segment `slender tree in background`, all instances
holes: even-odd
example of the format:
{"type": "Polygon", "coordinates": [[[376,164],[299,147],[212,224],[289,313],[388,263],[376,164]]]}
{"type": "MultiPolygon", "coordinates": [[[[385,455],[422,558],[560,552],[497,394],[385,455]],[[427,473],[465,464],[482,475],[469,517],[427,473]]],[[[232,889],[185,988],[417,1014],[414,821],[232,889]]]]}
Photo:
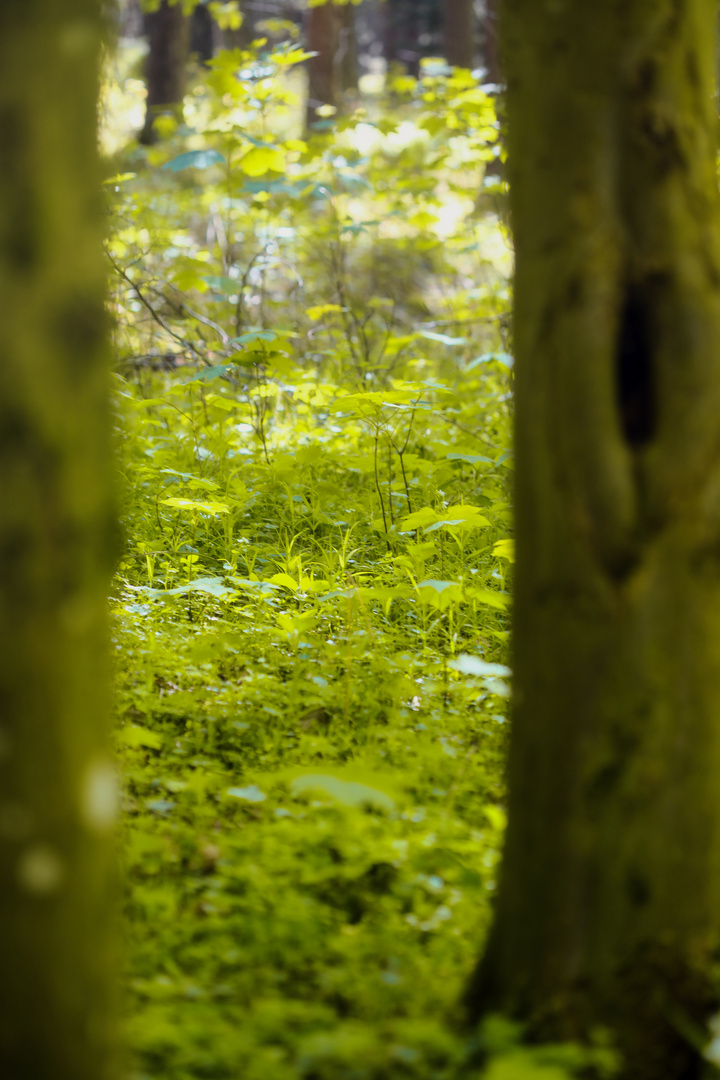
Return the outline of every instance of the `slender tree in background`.
{"type": "Polygon", "coordinates": [[[145,28],[149,46],[146,62],[146,85],[147,91],[145,120],[139,141],[147,146],[158,140],[154,122],[161,112],[178,112],[185,93],[187,63],[189,51],[189,20],[178,1],[172,4],[167,0],[163,0],[157,10],[147,13],[145,17],[145,28]]]}
{"type": "Polygon", "coordinates": [[[483,50],[483,58],[486,71],[486,81],[494,85],[499,85],[501,81],[497,27],[497,0],[486,0],[484,16],[482,22],[483,50]]]}
{"type": "Polygon", "coordinates": [[[0,332],[0,839],[0,1076],[9,1080],[108,1080],[115,1075],[113,1048],[113,934],[111,926],[114,854],[111,836],[116,796],[107,746],[106,596],[115,540],[110,497],[109,426],[102,250],[103,214],[97,153],[96,116],[101,29],[101,0],[28,0],[0,5],[0,290],[4,301],[0,332]]]}
{"type": "Polygon", "coordinates": [[[417,76],[419,72],[419,63],[422,54],[419,39],[421,35],[418,3],[410,3],[406,0],[384,0],[382,7],[384,22],[384,53],[387,64],[403,63],[412,75],[417,76]]]}
{"type": "Polygon", "coordinates": [[[340,92],[350,98],[357,94],[359,82],[359,67],[358,46],[356,26],[356,8],[354,4],[348,3],[336,9],[339,22],[337,63],[339,68],[338,79],[340,92]]]}
{"type": "Polygon", "coordinates": [[[400,61],[414,77],[419,74],[421,60],[425,57],[440,55],[443,50],[442,37],[444,0],[382,0],[384,55],[389,65],[400,61]]]}
{"type": "Polygon", "coordinates": [[[444,0],[444,56],[450,66],[470,69],[474,68],[475,50],[475,17],[473,0],[444,0]]]}
{"type": "Polygon", "coordinates": [[[317,118],[317,109],[324,105],[335,106],[338,92],[338,74],[336,60],[339,43],[339,20],[335,6],[331,0],[324,3],[308,8],[306,20],[306,46],[308,50],[317,54],[308,60],[308,70],[309,80],[307,110],[307,125],[311,126],[317,118]]]}
{"type": "Polygon", "coordinates": [[[714,95],[716,0],[623,0],[623,4],[506,0],[501,13],[507,93],[511,201],[516,250],[517,567],[514,626],[515,689],[509,775],[509,826],[494,929],[468,995],[474,1014],[500,1010],[521,1017],[540,1038],[584,1037],[598,1024],[612,1029],[626,1057],[626,1075],[636,1080],[689,1080],[700,1073],[698,1041],[716,998],[713,968],[720,927],[720,263],[714,95]]]}
{"type": "Polygon", "coordinates": [[[199,2],[194,9],[190,18],[189,37],[189,54],[196,56],[201,63],[206,64],[211,60],[215,52],[216,42],[216,26],[207,5],[199,2]]]}
{"type": "Polygon", "coordinates": [[[236,48],[247,49],[255,38],[255,19],[256,15],[255,4],[251,5],[250,0],[239,0],[238,7],[243,18],[240,27],[234,30],[225,28],[221,32],[220,37],[223,48],[236,48]]]}

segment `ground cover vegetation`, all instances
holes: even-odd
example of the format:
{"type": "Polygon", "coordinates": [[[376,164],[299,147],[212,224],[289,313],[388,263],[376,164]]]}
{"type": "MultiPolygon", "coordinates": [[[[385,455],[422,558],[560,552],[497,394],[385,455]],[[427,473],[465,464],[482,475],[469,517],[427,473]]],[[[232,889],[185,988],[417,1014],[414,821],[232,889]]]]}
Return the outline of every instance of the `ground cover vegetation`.
{"type": "MultiPolygon", "coordinates": [[[[497,180],[500,142],[492,95],[472,75],[414,55],[356,109],[352,94],[309,100],[297,18],[266,20],[267,41],[206,53],[183,101],[153,94],[123,45],[102,96],[106,198],[98,198],[97,75],[103,35],[98,0],[36,1],[0,7],[0,113],[4,130],[0,246],[5,298],[0,401],[0,880],[0,1075],[77,1080],[184,1077],[551,1080],[618,1074],[625,1080],[697,1080],[720,1054],[705,1032],[717,1002],[718,819],[718,338],[720,334],[713,3],[630,0],[601,14],[582,5],[506,0],[503,10],[511,209],[516,264],[511,341],[505,193],[497,180]],[[108,750],[107,587],[113,564],[112,612],[117,714],[113,741],[122,770],[126,1064],[117,1063],[114,921],[116,776],[108,750]],[[117,515],[111,500],[105,302],[113,318],[117,515]],[[510,517],[510,420],[514,410],[516,559],[510,517]],[[514,702],[507,805],[503,780],[510,680],[514,702]],[[510,672],[507,615],[512,590],[514,639],[510,672]]],[[[235,4],[210,4],[206,13],[238,30],[235,4]]],[[[349,8],[337,22],[338,40],[352,40],[349,8]]]]}
{"type": "MultiPolygon", "coordinates": [[[[584,737],[574,718],[602,698],[586,692],[595,677],[566,679],[561,660],[585,641],[580,631],[542,667],[559,619],[530,634],[527,611],[545,610],[526,582],[538,529],[525,527],[518,563],[518,678],[529,655],[542,692],[580,693],[570,706],[550,709],[553,733],[541,782],[534,783],[534,725],[514,734],[529,764],[512,788],[533,839],[517,847],[518,809],[510,814],[510,848],[540,875],[518,893],[502,888],[494,944],[471,981],[491,917],[505,818],[504,768],[510,683],[508,614],[514,562],[511,513],[513,377],[508,210],[497,161],[504,156],[494,96],[470,72],[425,59],[418,78],[396,72],[359,105],[304,107],[304,53],[294,24],[273,22],[268,40],[219,52],[190,80],[183,107],[146,115],[144,148],[123,145],[123,118],[142,110],[142,85],[118,61],[104,93],[117,441],[124,545],[113,591],[118,753],[123,777],[127,947],[126,1029],[135,1080],[242,1076],[254,1080],[377,1080],[485,1076],[495,1080],[545,1080],[614,1074],[619,1063],[603,1026],[641,1032],[632,1047],[632,1076],[662,1076],[671,1044],[696,1066],[702,1059],[704,1007],[681,1029],[651,1004],[649,1029],[634,997],[622,1023],[602,1003],[607,986],[588,966],[592,1016],[582,1013],[573,963],[587,962],[571,940],[567,996],[539,977],[533,1006],[523,1002],[529,962],[517,942],[536,935],[541,962],[555,962],[541,928],[558,924],[560,877],[547,871],[545,851],[571,852],[590,797],[588,836],[596,824],[597,786],[582,787],[566,750],[584,737]],[[534,1038],[583,1038],[586,1044],[525,1045],[521,1026],[485,1014],[494,1007],[530,1019],[534,1038]],[[520,960],[498,965],[498,926],[521,906],[528,912],[506,936],[520,960]],[[542,799],[556,809],[577,790],[579,805],[553,819],[542,799]],[[464,998],[479,1029],[460,1023],[464,998]]],[[[562,481],[565,445],[621,446],[633,469],[642,445],[625,423],[624,383],[609,346],[598,394],[582,394],[570,410],[561,384],[529,400],[565,404],[523,463],[558,483],[560,503],[573,488],[562,481]],[[592,429],[594,402],[612,398],[615,377],[621,389],[605,429],[592,429]],[[558,445],[561,465],[545,471],[545,449],[558,445]]],[[[585,552],[584,514],[559,511],[542,518],[573,534],[556,550],[560,597],[574,619],[573,543],[585,552]]],[[[529,197],[517,204],[544,235],[562,216],[541,213],[529,197]]],[[[635,363],[639,338],[622,314],[620,361],[635,363]]],[[[520,305],[523,278],[522,214],[515,209],[520,305]]],[[[531,348],[518,336],[518,402],[531,348]]],[[[560,348],[573,373],[588,336],[560,348]]],[[[515,707],[533,720],[539,696],[518,694],[515,707]]],[[[670,699],[651,682],[646,689],[649,710],[670,699]]],[[[615,882],[615,827],[610,858],[596,867],[615,882]]],[[[619,627],[627,609],[624,577],[617,582],[619,627]]],[[[543,288],[557,289],[540,243],[543,288]]],[[[615,658],[617,633],[605,633],[599,645],[615,658]]],[[[234,19],[233,5],[211,5],[217,20],[234,19]]],[[[534,187],[517,146],[512,167],[534,187]]],[[[545,114],[555,136],[556,89],[545,114]]],[[[644,986],[664,986],[656,964],[644,986]]],[[[568,889],[567,904],[596,894],[568,889]]],[[[591,842],[588,881],[598,881],[591,842]]],[[[584,864],[576,851],[569,863],[582,876],[584,864]]]]}
{"type": "MultiPolygon", "coordinates": [[[[168,122],[161,145],[112,157],[106,189],[113,229],[108,240],[116,360],[115,393],[124,547],[113,594],[119,749],[124,785],[124,867],[127,883],[127,1030],[137,1078],[241,1077],[260,1080],[454,1076],[476,1051],[450,1024],[488,921],[504,822],[502,767],[506,737],[508,609],[513,552],[510,530],[511,390],[509,251],[497,180],[481,187],[487,164],[500,153],[494,104],[469,73],[426,66],[419,81],[404,77],[352,116],[325,118],[303,137],[295,79],[304,56],[297,45],[220,52],[186,97],[183,123],[168,122]]],[[[138,85],[122,69],[108,85],[109,126],[138,85]]],[[[530,1068],[535,1058],[516,1048],[497,1062],[530,1068]]],[[[512,1048],[514,1030],[500,1026],[489,1039],[512,1048]]],[[[560,1067],[550,1053],[543,1076],[560,1067]]]]}

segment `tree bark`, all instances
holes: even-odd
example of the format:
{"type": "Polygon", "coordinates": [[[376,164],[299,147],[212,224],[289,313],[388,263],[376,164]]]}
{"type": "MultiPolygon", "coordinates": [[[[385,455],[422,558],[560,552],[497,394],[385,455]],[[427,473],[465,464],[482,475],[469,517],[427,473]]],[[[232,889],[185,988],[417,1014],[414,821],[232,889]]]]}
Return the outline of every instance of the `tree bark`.
{"type": "Polygon", "coordinates": [[[317,109],[324,105],[336,106],[338,84],[336,60],[339,42],[339,21],[332,0],[327,2],[308,9],[306,21],[306,33],[307,49],[317,54],[308,61],[308,70],[309,80],[307,110],[307,126],[310,127],[317,119],[317,109]]]}
{"type": "Polygon", "coordinates": [[[515,688],[509,774],[509,825],[494,928],[468,995],[472,1015],[501,1010],[523,1018],[540,1037],[584,1037],[599,1023],[615,1032],[633,1080],[687,1080],[699,1073],[699,1053],[686,1034],[701,1029],[717,998],[711,966],[720,928],[720,265],[714,86],[716,5],[713,0],[631,0],[600,6],[576,0],[504,0],[503,23],[512,219],[516,246],[516,479],[517,563],[514,626],[515,688]]]}
{"type": "Polygon", "coordinates": [[[145,120],[139,141],[145,145],[150,145],[157,141],[157,133],[153,123],[161,112],[179,112],[185,92],[187,63],[189,46],[189,19],[183,13],[180,3],[170,4],[168,0],[163,0],[158,10],[146,15],[146,31],[149,47],[146,63],[146,83],[147,91],[145,120]]]}
{"type": "Polygon", "coordinates": [[[242,15],[242,24],[238,30],[223,29],[220,34],[223,48],[237,48],[245,50],[249,48],[256,37],[255,28],[256,12],[248,0],[240,0],[239,9],[242,15]]]}
{"type": "Polygon", "coordinates": [[[351,2],[337,9],[337,16],[339,20],[338,37],[338,50],[337,59],[339,88],[341,92],[351,98],[357,95],[359,82],[359,65],[355,7],[351,2]]]}
{"type": "Polygon", "coordinates": [[[189,39],[189,53],[195,55],[201,63],[207,65],[215,54],[216,40],[216,25],[208,8],[204,3],[198,3],[190,16],[189,39]]]}
{"type": "Polygon", "coordinates": [[[4,300],[0,329],[0,837],[0,1076],[9,1080],[109,1080],[115,1076],[113,1009],[115,965],[112,920],[114,857],[111,832],[116,795],[108,750],[106,600],[115,524],[109,500],[109,421],[102,243],[104,219],[97,154],[96,111],[101,34],[100,0],[24,0],[0,5],[0,292],[4,300]]]}
{"type": "Polygon", "coordinates": [[[388,66],[398,62],[404,64],[409,74],[416,78],[419,74],[421,57],[424,53],[418,41],[424,28],[421,16],[426,12],[418,10],[421,6],[417,0],[384,0],[383,6],[384,24],[383,33],[385,58],[388,66]]]}
{"type": "Polygon", "coordinates": [[[454,67],[470,69],[474,68],[475,50],[475,21],[473,0],[445,0],[444,7],[444,54],[448,64],[454,67]]]}
{"type": "Polygon", "coordinates": [[[486,71],[486,82],[496,85],[501,84],[501,76],[497,27],[497,0],[486,0],[483,24],[483,48],[484,64],[486,71]]]}

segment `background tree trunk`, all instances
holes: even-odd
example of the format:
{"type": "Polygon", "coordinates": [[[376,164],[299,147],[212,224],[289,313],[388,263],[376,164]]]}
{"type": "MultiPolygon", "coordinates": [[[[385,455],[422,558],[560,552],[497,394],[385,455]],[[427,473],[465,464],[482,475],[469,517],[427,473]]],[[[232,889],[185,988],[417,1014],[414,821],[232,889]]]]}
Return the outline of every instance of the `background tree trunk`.
{"type": "Polygon", "coordinates": [[[486,73],[485,81],[494,85],[500,85],[501,79],[497,25],[497,0],[486,0],[485,7],[485,13],[483,21],[483,56],[486,73]]]}
{"type": "Polygon", "coordinates": [[[115,964],[111,923],[115,857],[110,837],[116,798],[108,750],[108,697],[106,651],[106,597],[115,536],[109,496],[109,428],[102,238],[104,225],[97,154],[96,115],[101,29],[100,0],[30,0],[0,5],[0,285],[4,311],[0,326],[0,833],[0,1076],[11,1080],[107,1080],[115,1076],[113,1014],[115,964]]]}
{"type": "Polygon", "coordinates": [[[636,1080],[686,1080],[699,1074],[699,1054],[686,1032],[701,1029],[716,999],[712,966],[720,923],[720,260],[714,97],[716,5],[714,1],[626,0],[616,6],[505,0],[503,20],[512,216],[516,247],[516,315],[517,566],[514,627],[515,690],[510,764],[509,826],[494,931],[469,993],[472,1011],[501,1010],[523,1017],[540,1037],[583,1037],[598,1023],[612,1027],[627,1057],[627,1075],[636,1080]]]}
{"type": "Polygon", "coordinates": [[[442,54],[443,21],[442,0],[383,0],[380,6],[383,14],[384,55],[388,65],[399,62],[405,66],[408,73],[415,77],[419,75],[422,59],[431,56],[436,57],[442,54]]]}
{"type": "Polygon", "coordinates": [[[475,20],[473,0],[445,0],[444,7],[444,56],[450,66],[470,69],[474,68],[475,50],[475,20]]]}
{"type": "Polygon", "coordinates": [[[199,2],[190,16],[189,41],[189,53],[195,55],[201,63],[206,64],[214,57],[216,46],[216,38],[219,37],[219,32],[207,6],[199,2]]]}
{"type": "Polygon", "coordinates": [[[421,34],[418,7],[419,0],[414,0],[412,5],[406,0],[384,0],[383,8],[384,20],[384,54],[388,66],[397,63],[404,64],[409,74],[418,77],[422,51],[419,40],[421,34]]]}
{"type": "Polygon", "coordinates": [[[248,49],[257,36],[255,32],[255,21],[256,15],[254,7],[248,0],[240,0],[239,9],[243,17],[241,27],[236,30],[225,29],[221,31],[222,48],[233,48],[248,49]]]}
{"type": "Polygon", "coordinates": [[[183,100],[186,83],[186,70],[189,46],[189,19],[183,13],[180,2],[171,6],[168,0],[163,0],[158,11],[146,14],[145,25],[149,46],[146,64],[146,79],[147,93],[145,123],[139,141],[147,146],[158,140],[153,122],[162,111],[177,112],[183,100]]]}
{"type": "Polygon", "coordinates": [[[318,53],[308,61],[309,84],[307,110],[307,126],[311,126],[317,120],[317,109],[323,105],[336,106],[338,86],[336,59],[339,42],[339,21],[332,0],[328,2],[308,9],[306,23],[306,36],[307,50],[318,53]]]}
{"type": "Polygon", "coordinates": [[[356,30],[356,9],[353,4],[349,3],[338,8],[337,14],[339,19],[338,40],[338,80],[340,91],[346,96],[350,98],[357,96],[359,81],[359,68],[358,45],[356,30]]]}

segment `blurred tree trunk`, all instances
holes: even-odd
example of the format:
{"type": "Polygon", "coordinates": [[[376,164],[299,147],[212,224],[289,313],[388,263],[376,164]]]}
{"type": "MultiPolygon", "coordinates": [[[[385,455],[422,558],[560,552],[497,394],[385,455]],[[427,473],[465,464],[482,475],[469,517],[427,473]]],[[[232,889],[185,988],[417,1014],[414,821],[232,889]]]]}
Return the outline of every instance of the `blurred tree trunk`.
{"type": "Polygon", "coordinates": [[[701,1074],[699,1039],[716,999],[716,962],[720,924],[720,260],[714,97],[716,3],[632,0],[612,5],[506,0],[501,14],[506,72],[511,201],[516,250],[516,485],[517,563],[514,624],[515,691],[509,773],[509,825],[494,928],[468,995],[473,1013],[500,1011],[522,1018],[539,1038],[583,1038],[599,1026],[612,1030],[626,1056],[625,1076],[637,1080],[688,1080],[701,1074]]]}
{"type": "Polygon", "coordinates": [[[474,68],[475,52],[475,20],[473,0],[445,0],[444,7],[444,56],[450,66],[470,69],[474,68]]]}
{"type": "Polygon", "coordinates": [[[317,109],[324,105],[336,106],[338,85],[336,59],[339,43],[339,23],[335,6],[331,0],[308,9],[306,21],[306,37],[307,49],[318,54],[308,61],[309,80],[306,124],[310,126],[317,120],[317,109]]]}
{"type": "Polygon", "coordinates": [[[384,0],[384,54],[388,66],[401,62],[412,76],[418,77],[422,52],[419,40],[421,31],[418,7],[415,0],[411,3],[407,0],[384,0]]]}
{"type": "Polygon", "coordinates": [[[159,9],[145,15],[145,28],[149,46],[146,64],[146,80],[147,92],[145,121],[139,141],[147,146],[157,141],[157,133],[154,127],[154,120],[163,112],[178,113],[184,97],[186,82],[186,69],[189,46],[189,19],[183,13],[180,3],[170,4],[168,0],[162,0],[159,9]]]}
{"type": "Polygon", "coordinates": [[[189,52],[197,57],[201,63],[206,64],[211,60],[215,53],[216,33],[215,23],[206,5],[198,2],[190,18],[189,41],[189,52]]]}
{"type": "Polygon", "coordinates": [[[106,598],[115,539],[110,499],[109,416],[102,241],[104,218],[97,153],[96,117],[101,31],[101,0],[27,0],[0,5],[0,286],[4,310],[0,326],[0,822],[0,1076],[7,1080],[111,1080],[116,1074],[114,1048],[114,853],[111,836],[116,797],[108,750],[108,715],[106,598]]]}
{"type": "Polygon", "coordinates": [[[356,31],[356,10],[353,4],[349,3],[337,9],[337,16],[339,21],[337,65],[339,69],[337,81],[341,92],[351,97],[357,94],[359,82],[359,69],[358,46],[356,31]]]}
{"type": "Polygon", "coordinates": [[[247,49],[255,39],[255,12],[251,7],[249,0],[239,0],[239,9],[242,15],[242,23],[239,29],[235,30],[225,29],[221,31],[222,44],[224,48],[234,48],[247,49]]]}
{"type": "Polygon", "coordinates": [[[483,22],[483,41],[484,65],[486,69],[486,82],[496,85],[501,84],[501,74],[497,27],[497,0],[486,0],[485,7],[485,14],[483,22]]]}
{"type": "MultiPolygon", "coordinates": [[[[439,56],[443,51],[444,0],[382,0],[384,53],[387,64],[402,63],[410,75],[415,77],[419,75],[422,59],[429,56],[439,56]]],[[[454,4],[458,0],[449,0],[454,4]]]]}

